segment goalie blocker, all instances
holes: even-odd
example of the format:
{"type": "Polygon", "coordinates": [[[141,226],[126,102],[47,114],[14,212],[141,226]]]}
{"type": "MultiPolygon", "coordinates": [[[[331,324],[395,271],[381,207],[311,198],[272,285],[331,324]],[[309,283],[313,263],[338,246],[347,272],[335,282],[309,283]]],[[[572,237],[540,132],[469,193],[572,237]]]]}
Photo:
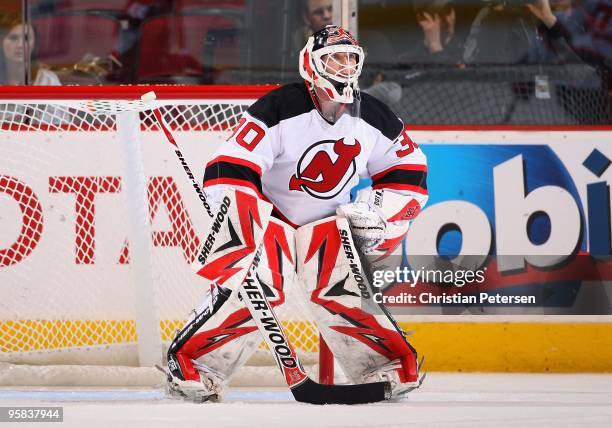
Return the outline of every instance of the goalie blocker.
{"type": "Polygon", "coordinates": [[[283,349],[275,354],[277,361],[297,400],[318,403],[353,403],[377,401],[409,391],[418,385],[418,371],[415,352],[391,318],[374,316],[369,283],[365,277],[345,219],[332,217],[295,229],[279,220],[259,213],[262,200],[237,191],[243,204],[222,204],[219,211],[223,219],[214,223],[196,262],[198,273],[210,280],[210,288],[202,304],[196,309],[184,328],[179,331],[168,351],[169,385],[171,393],[197,401],[220,398],[235,372],[249,359],[260,343],[262,337],[255,331],[269,332],[280,325],[272,313],[286,302],[286,287],[293,287],[307,304],[312,316],[342,369],[356,385],[319,385],[309,379],[299,364],[295,370],[288,370],[282,364],[293,357],[299,361],[290,343],[278,342],[284,334],[266,337],[270,345],[281,344],[283,349]],[[259,287],[270,307],[263,307],[253,286],[259,287]],[[244,278],[248,268],[250,275],[237,293],[236,278],[244,278]],[[298,396],[316,394],[319,398],[298,396]],[[285,346],[292,351],[288,355],[285,346]]]}

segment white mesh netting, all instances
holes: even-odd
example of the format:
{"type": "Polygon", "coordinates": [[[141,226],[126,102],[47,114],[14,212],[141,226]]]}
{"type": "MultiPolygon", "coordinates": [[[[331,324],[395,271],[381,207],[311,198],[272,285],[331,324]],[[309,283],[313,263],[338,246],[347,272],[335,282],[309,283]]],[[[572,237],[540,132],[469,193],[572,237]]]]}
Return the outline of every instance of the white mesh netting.
{"type": "MultiPolygon", "coordinates": [[[[190,266],[206,228],[207,217],[150,112],[140,101],[47,100],[43,101],[0,101],[0,283],[3,289],[0,304],[0,385],[15,384],[19,373],[26,379],[21,383],[41,383],[40,375],[27,375],[23,365],[138,366],[134,279],[130,259],[128,220],[133,204],[127,198],[125,189],[127,165],[125,150],[116,131],[116,112],[140,109],[142,150],[140,156],[148,202],[142,212],[148,212],[153,305],[163,343],[167,345],[193,308],[199,304],[205,288],[202,279],[193,274],[190,266]]],[[[200,181],[206,163],[220,143],[227,137],[245,109],[253,100],[201,100],[159,101],[164,117],[182,146],[182,150],[200,181]]],[[[318,350],[318,333],[287,296],[288,303],[280,315],[292,341],[307,360],[312,360],[318,350]]],[[[115,369],[119,383],[146,384],[161,378],[149,371],[137,381],[115,369]]],[[[80,370],[68,370],[69,375],[45,374],[52,384],[72,384],[80,370]]],[[[262,346],[250,364],[273,365],[262,346]]],[[[96,376],[104,384],[113,383],[105,369],[96,376]]]]}

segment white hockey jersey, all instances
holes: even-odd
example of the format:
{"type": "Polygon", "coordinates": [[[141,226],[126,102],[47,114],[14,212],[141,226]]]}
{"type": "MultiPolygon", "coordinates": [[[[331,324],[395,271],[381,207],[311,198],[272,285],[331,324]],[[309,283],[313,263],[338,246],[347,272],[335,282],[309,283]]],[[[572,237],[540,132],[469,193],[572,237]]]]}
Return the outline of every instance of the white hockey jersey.
{"type": "Polygon", "coordinates": [[[204,178],[204,191],[214,200],[224,185],[247,190],[274,204],[274,215],[294,226],[299,226],[334,214],[339,205],[350,202],[350,190],[363,178],[372,177],[372,188],[387,188],[405,194],[426,195],[426,158],[420,149],[408,136],[401,121],[387,106],[368,94],[362,93],[360,118],[357,122],[345,114],[334,124],[327,123],[318,112],[304,83],[296,83],[283,86],[265,95],[248,108],[233,134],[218,150],[206,167],[204,178]]]}

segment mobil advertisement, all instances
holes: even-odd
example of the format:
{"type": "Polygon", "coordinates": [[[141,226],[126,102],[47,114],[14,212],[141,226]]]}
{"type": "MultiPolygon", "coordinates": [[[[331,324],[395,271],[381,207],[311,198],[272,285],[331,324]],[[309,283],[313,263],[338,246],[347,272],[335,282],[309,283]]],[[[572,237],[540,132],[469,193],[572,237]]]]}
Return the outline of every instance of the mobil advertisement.
{"type": "Polygon", "coordinates": [[[560,314],[610,314],[612,298],[611,216],[610,185],[612,178],[612,139],[609,132],[427,131],[412,131],[411,135],[428,157],[428,187],[430,198],[427,206],[413,223],[404,244],[401,267],[379,284],[396,284],[386,290],[385,303],[403,313],[414,313],[418,307],[426,307],[424,314],[433,306],[449,313],[560,314]]]}

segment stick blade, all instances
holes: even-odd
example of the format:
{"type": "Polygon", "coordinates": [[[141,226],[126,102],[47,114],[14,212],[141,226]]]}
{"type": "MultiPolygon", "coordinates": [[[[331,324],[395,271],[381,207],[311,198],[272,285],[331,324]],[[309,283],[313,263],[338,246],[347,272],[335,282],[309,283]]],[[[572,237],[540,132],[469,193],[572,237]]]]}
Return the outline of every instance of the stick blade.
{"type": "Polygon", "coordinates": [[[308,377],[305,381],[291,388],[291,391],[296,401],[312,404],[363,404],[383,401],[390,398],[391,392],[391,385],[387,382],[378,382],[365,384],[351,385],[330,385],[318,384],[308,377]]]}

